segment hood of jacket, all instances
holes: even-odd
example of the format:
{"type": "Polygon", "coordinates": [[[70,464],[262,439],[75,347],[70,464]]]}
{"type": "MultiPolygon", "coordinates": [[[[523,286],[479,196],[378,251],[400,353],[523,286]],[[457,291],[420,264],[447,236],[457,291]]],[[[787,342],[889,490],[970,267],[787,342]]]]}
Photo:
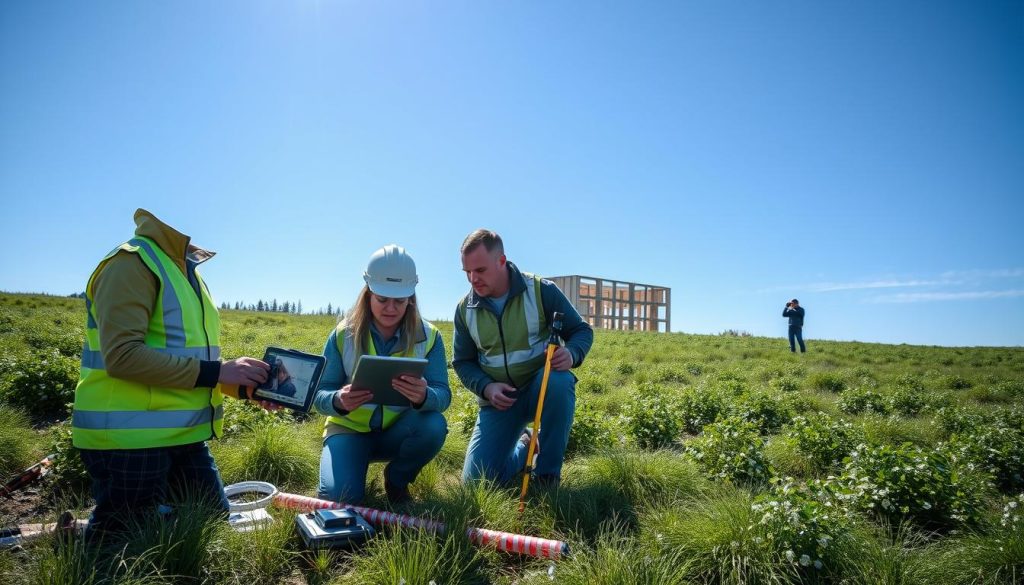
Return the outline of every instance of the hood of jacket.
{"type": "Polygon", "coordinates": [[[135,234],[153,240],[175,263],[183,273],[187,273],[186,259],[190,259],[197,263],[201,263],[213,257],[215,253],[191,244],[191,238],[170,226],[145,209],[139,208],[134,215],[136,226],[135,234]]]}

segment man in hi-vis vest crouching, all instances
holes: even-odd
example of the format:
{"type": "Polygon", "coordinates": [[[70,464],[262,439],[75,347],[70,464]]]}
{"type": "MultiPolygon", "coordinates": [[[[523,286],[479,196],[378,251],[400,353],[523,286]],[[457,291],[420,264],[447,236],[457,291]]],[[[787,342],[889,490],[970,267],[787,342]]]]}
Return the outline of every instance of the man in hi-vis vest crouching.
{"type": "Polygon", "coordinates": [[[222,435],[223,393],[240,399],[239,386],[256,387],[267,379],[269,368],[263,361],[247,357],[220,362],[219,313],[196,267],[214,254],[190,244],[190,239],[140,208],[134,217],[137,228],[133,238],[113,249],[93,271],[86,288],[87,330],[72,418],[73,441],[92,479],[96,505],[85,534],[91,540],[103,534],[125,531],[173,495],[181,494],[226,511],[228,507],[219,473],[204,441],[222,435]]]}
{"type": "Polygon", "coordinates": [[[534,474],[539,485],[557,485],[574,415],[576,378],[569,370],[582,363],[593,342],[592,328],[554,283],[521,271],[506,259],[501,238],[493,231],[479,229],[467,236],[461,247],[462,266],[473,289],[459,302],[454,319],[453,368],[464,386],[477,395],[480,408],[464,462],[463,482],[486,479],[504,484],[513,480],[517,472],[524,470],[529,437],[523,430],[535,417],[554,312],[563,313],[561,338],[566,344],[554,351],[541,421],[539,448],[534,474]]]}

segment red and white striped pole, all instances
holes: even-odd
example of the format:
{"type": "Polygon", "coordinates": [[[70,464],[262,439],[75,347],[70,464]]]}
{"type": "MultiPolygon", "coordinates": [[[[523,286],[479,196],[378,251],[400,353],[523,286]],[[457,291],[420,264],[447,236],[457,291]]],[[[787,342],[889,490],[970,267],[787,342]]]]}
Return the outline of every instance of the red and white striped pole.
{"type": "MultiPolygon", "coordinates": [[[[351,508],[361,515],[369,522],[377,526],[399,526],[423,529],[443,535],[447,527],[438,521],[358,506],[352,506],[341,503],[288,493],[280,492],[274,496],[274,503],[283,508],[307,511],[323,508],[334,509],[351,508]]],[[[500,551],[556,560],[569,554],[568,544],[560,541],[479,528],[468,528],[465,535],[477,546],[494,548],[500,551]]]]}

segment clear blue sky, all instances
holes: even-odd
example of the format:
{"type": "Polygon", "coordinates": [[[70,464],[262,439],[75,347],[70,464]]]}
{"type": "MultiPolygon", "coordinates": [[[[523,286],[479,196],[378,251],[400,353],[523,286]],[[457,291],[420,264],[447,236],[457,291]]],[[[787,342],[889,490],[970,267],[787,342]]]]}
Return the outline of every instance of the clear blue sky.
{"type": "Polygon", "coordinates": [[[217,301],[301,300],[305,308],[353,303],[369,253],[391,241],[406,246],[419,263],[421,307],[428,318],[447,318],[468,287],[460,270],[458,246],[468,231],[485,225],[503,234],[509,258],[527,270],[547,275],[581,274],[669,286],[673,290],[672,330],[699,333],[738,329],[759,335],[784,336],[783,304],[794,295],[807,307],[807,338],[952,345],[1024,345],[1024,1],[583,2],[427,2],[323,1],[39,2],[0,2],[0,199],[2,206],[0,289],[65,294],[81,291],[98,258],[130,235],[134,208],[148,208],[219,255],[204,267],[217,301]]]}

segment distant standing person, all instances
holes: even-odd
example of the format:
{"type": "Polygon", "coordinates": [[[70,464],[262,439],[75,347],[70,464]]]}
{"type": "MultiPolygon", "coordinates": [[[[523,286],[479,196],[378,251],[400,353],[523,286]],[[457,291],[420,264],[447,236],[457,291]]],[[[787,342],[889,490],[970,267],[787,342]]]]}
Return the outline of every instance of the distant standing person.
{"type": "Polygon", "coordinates": [[[791,352],[796,352],[796,344],[799,343],[801,353],[805,353],[806,349],[802,334],[802,329],[804,321],[805,309],[799,305],[799,301],[794,298],[787,304],[781,316],[789,318],[789,323],[788,336],[791,352]]]}

